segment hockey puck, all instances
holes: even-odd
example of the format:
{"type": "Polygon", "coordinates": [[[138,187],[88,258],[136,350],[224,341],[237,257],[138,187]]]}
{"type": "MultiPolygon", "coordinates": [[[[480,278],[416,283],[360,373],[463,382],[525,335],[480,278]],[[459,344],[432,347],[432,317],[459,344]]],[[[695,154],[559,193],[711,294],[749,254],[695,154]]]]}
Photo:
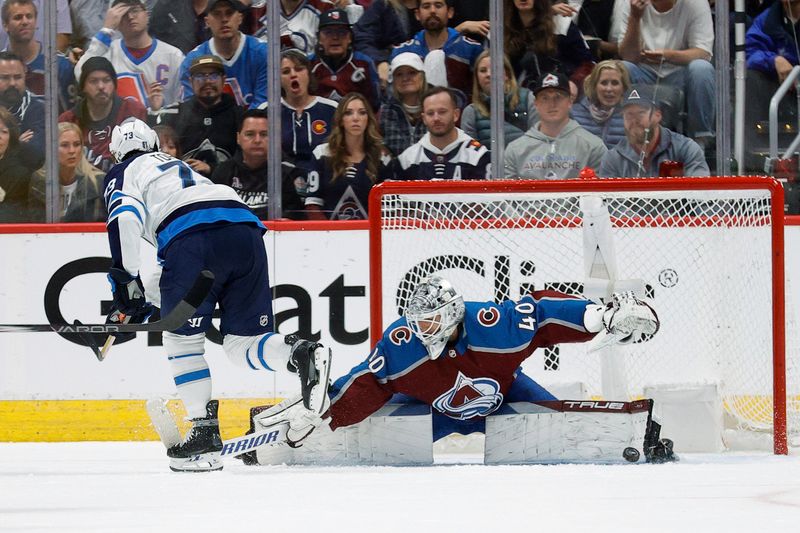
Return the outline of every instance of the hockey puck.
{"type": "Polygon", "coordinates": [[[626,447],[623,451],[623,457],[626,461],[634,463],[638,461],[640,457],[640,452],[636,449],[632,447],[626,447]]]}

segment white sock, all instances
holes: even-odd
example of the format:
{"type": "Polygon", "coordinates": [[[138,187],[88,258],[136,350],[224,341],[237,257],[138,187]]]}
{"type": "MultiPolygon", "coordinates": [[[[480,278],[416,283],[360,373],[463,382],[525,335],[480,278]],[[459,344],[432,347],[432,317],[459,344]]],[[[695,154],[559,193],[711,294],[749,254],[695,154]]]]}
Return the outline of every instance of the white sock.
{"type": "Polygon", "coordinates": [[[252,336],[246,336],[226,335],[223,342],[223,347],[230,360],[236,364],[254,370],[286,371],[292,348],[284,342],[284,335],[273,333],[267,333],[262,335],[252,336]]]}
{"type": "Polygon", "coordinates": [[[188,336],[181,336],[166,332],[163,336],[163,342],[167,352],[178,393],[182,400],[190,418],[204,418],[206,414],[206,405],[211,398],[212,386],[210,371],[204,356],[204,334],[188,336]]]}

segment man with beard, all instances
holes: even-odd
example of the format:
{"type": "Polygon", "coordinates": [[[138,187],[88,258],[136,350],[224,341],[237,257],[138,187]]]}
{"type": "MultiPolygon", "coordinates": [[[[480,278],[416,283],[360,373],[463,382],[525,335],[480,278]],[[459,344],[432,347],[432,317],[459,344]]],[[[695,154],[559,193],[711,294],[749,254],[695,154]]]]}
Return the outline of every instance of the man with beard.
{"type": "Polygon", "coordinates": [[[670,130],[660,125],[662,114],[652,90],[647,86],[634,86],[627,96],[623,104],[623,115],[626,137],[602,158],[598,175],[605,177],[642,177],[665,176],[708,176],[710,172],[701,147],[693,140],[670,130]]]}
{"type": "Polygon", "coordinates": [[[140,102],[132,99],[122,99],[116,93],[117,74],[109,60],[101,56],[91,58],[84,63],[79,81],[79,90],[83,97],[74,108],[59,115],[59,122],[73,122],[80,126],[85,136],[84,141],[87,151],[87,158],[91,164],[107,172],[115,162],[109,148],[113,128],[129,117],[145,120],[147,112],[140,102]]]}
{"type": "MultiPolygon", "coordinates": [[[[268,219],[267,164],[269,155],[268,112],[262,109],[252,109],[244,112],[236,138],[240,149],[233,158],[217,166],[211,178],[214,183],[227,185],[233,188],[245,204],[262,220],[268,219]]],[[[282,158],[282,208],[287,218],[303,218],[304,205],[296,192],[295,184],[304,185],[301,173],[289,162],[282,158]]]]}
{"type": "Polygon", "coordinates": [[[461,91],[468,99],[471,92],[471,70],[476,58],[483,50],[483,46],[478,42],[447,26],[454,13],[450,0],[420,0],[416,15],[423,28],[413,39],[395,48],[392,53],[391,59],[404,52],[412,52],[422,57],[425,63],[426,78],[429,84],[447,86],[461,91]]]}
{"type": "Polygon", "coordinates": [[[25,67],[21,59],[11,52],[0,52],[0,105],[8,110],[16,119],[21,133],[19,139],[21,146],[30,151],[37,159],[41,159],[39,166],[44,162],[45,152],[45,114],[44,105],[38,100],[26,89],[25,76],[25,67]]]}
{"type": "MultiPolygon", "coordinates": [[[[38,12],[36,4],[31,0],[7,0],[3,5],[0,14],[8,39],[7,51],[11,52],[20,57],[25,66],[26,74],[25,84],[27,88],[35,98],[43,101],[45,90],[44,80],[45,74],[45,61],[42,43],[36,39],[38,12]]],[[[66,109],[75,104],[76,82],[73,72],[73,64],[60,52],[57,56],[60,111],[66,109]]]]}
{"type": "Polygon", "coordinates": [[[192,63],[198,56],[215,55],[222,59],[226,74],[225,91],[233,95],[238,105],[254,108],[267,100],[267,45],[252,36],[243,34],[239,28],[243,20],[243,12],[248,8],[238,0],[209,0],[205,12],[205,21],[212,34],[212,38],[198,46],[187,55],[181,66],[181,80],[184,91],[183,95],[184,99],[191,97],[193,93],[189,69],[192,63]]]}
{"type": "Polygon", "coordinates": [[[148,34],[149,20],[145,0],[113,0],[104,20],[104,27],[92,38],[90,46],[75,67],[75,76],[80,77],[83,65],[91,57],[102,56],[107,58],[118,72],[117,93],[121,98],[136,99],[144,106],[156,110],[180,100],[181,90],[179,75],[184,55],[180,50],[165,42],[154,39],[148,34]],[[114,37],[117,31],[121,33],[122,37],[114,37]]]}
{"type": "Polygon", "coordinates": [[[456,127],[460,114],[454,90],[442,87],[434,87],[425,94],[422,101],[422,116],[427,132],[420,141],[406,149],[398,158],[400,179],[413,180],[449,179],[453,180],[480,179],[491,179],[491,156],[486,147],[456,127]]]}
{"type": "Polygon", "coordinates": [[[569,116],[572,105],[570,86],[570,81],[565,74],[558,72],[548,72],[539,77],[533,87],[534,103],[540,118],[526,133],[507,145],[504,157],[505,178],[539,179],[568,179],[577,178],[584,167],[597,168],[607,150],[603,141],[598,137],[588,132],[569,116]]]}
{"type": "Polygon", "coordinates": [[[318,80],[315,94],[337,101],[350,92],[358,92],[365,96],[376,112],[380,103],[380,91],[378,74],[372,59],[360,52],[354,51],[352,46],[353,36],[347,12],[339,8],[320,14],[318,43],[315,56],[310,57],[312,65],[311,74],[318,80]]]}
{"type": "Polygon", "coordinates": [[[225,70],[222,60],[215,55],[203,55],[195,58],[189,69],[190,79],[194,95],[181,103],[171,105],[159,112],[149,115],[150,125],[167,124],[173,127],[178,136],[184,154],[183,158],[195,171],[208,177],[212,174],[217,165],[231,158],[236,150],[236,138],[237,130],[244,108],[237,105],[233,96],[224,92],[225,70]]]}

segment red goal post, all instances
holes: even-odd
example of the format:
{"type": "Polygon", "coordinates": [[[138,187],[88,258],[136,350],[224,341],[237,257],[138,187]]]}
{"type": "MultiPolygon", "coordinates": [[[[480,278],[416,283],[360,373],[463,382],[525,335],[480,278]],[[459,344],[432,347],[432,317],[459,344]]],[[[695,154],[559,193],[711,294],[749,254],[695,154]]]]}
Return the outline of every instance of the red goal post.
{"type": "MultiPolygon", "coordinates": [[[[531,180],[386,182],[374,187],[369,198],[371,339],[373,343],[404,308],[405,298],[421,278],[435,271],[445,274],[469,300],[513,299],[532,289],[548,288],[591,296],[632,285],[653,301],[662,322],[662,331],[651,343],[625,349],[619,360],[630,398],[640,397],[650,384],[695,382],[714,383],[719,387],[725,417],[734,419],[737,429],[771,434],[775,454],[787,454],[787,419],[793,434],[800,429],[800,394],[795,361],[790,370],[792,390],[787,393],[783,190],[779,182],[765,177],[712,177],[708,178],[606,179],[537,181],[531,180]]],[[[552,379],[580,384],[590,397],[603,397],[607,371],[581,348],[569,345],[531,358],[523,369],[548,388],[552,379]]]]}

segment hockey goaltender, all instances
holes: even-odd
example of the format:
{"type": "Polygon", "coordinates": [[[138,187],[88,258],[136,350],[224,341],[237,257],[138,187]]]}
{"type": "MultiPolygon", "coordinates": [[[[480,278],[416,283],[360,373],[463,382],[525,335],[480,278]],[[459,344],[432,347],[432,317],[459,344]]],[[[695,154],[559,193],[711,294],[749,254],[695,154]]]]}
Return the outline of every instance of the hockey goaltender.
{"type": "Polygon", "coordinates": [[[652,419],[652,401],[561,401],[521,371],[520,364],[537,349],[562,343],[592,341],[595,349],[608,345],[646,342],[658,332],[660,322],[653,308],[630,292],[614,294],[607,306],[553,291],[536,291],[516,301],[490,302],[465,302],[457,290],[443,277],[430,276],[416,286],[403,316],[388,327],[368,358],[329,387],[330,407],[321,417],[307,412],[298,396],[273,406],[253,409],[251,432],[288,421],[287,446],[262,446],[242,457],[250,464],[430,464],[433,460],[433,442],[453,433],[468,434],[482,431],[485,435],[485,464],[568,462],[663,462],[676,460],[670,440],[659,438],[660,425],[652,419]]]}

